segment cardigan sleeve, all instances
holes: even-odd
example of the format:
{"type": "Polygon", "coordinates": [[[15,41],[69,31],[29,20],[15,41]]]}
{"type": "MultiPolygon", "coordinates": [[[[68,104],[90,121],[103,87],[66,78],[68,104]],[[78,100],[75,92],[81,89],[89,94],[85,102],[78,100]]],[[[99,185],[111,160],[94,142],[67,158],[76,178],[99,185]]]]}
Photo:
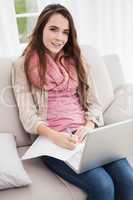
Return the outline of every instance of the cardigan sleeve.
{"type": "Polygon", "coordinates": [[[89,87],[89,92],[87,96],[88,104],[88,111],[85,112],[85,117],[86,121],[90,120],[94,122],[97,128],[98,127],[103,126],[104,124],[103,118],[102,107],[99,99],[98,94],[96,87],[95,81],[93,77],[92,67],[90,66],[89,65],[86,60],[84,56],[82,55],[81,54],[81,59],[84,67],[87,74],[87,79],[89,87]]]}
{"type": "Polygon", "coordinates": [[[29,83],[28,83],[24,69],[24,61],[23,57],[20,57],[18,60],[13,63],[11,70],[11,76],[12,86],[14,94],[18,109],[19,113],[19,117],[22,124],[26,132],[30,133],[31,134],[37,134],[37,128],[39,124],[44,123],[43,119],[39,116],[37,108],[33,100],[33,98],[30,90],[29,83]]]}

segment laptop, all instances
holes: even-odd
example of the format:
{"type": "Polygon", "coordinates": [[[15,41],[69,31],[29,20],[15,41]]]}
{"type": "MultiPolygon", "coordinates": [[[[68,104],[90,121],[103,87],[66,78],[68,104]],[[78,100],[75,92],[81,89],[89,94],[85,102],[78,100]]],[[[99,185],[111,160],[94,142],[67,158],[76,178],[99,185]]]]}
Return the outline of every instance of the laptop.
{"type": "Polygon", "coordinates": [[[88,131],[85,141],[82,146],[83,147],[65,162],[77,173],[82,173],[88,170],[90,170],[103,165],[122,158],[133,155],[133,118],[128,120],[108,125],[88,131]]]}

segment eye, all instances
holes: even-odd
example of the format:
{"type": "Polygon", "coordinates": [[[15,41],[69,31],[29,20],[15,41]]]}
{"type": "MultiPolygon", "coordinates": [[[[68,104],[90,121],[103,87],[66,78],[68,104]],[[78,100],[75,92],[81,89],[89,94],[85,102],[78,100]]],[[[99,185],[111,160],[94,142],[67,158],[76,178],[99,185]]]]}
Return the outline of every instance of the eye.
{"type": "Polygon", "coordinates": [[[65,35],[69,35],[69,32],[64,32],[65,35]]]}
{"type": "Polygon", "coordinates": [[[57,29],[55,28],[50,28],[51,31],[57,31],[57,29]]]}

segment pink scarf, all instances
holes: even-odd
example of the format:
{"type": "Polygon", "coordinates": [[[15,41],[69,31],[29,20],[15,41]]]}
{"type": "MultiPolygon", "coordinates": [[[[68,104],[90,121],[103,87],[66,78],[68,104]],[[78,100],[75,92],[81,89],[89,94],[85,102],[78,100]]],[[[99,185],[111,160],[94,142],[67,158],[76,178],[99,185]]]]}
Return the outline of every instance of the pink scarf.
{"type": "MultiPolygon", "coordinates": [[[[62,59],[63,65],[59,62],[60,57],[63,55],[63,52],[60,52],[56,60],[56,61],[47,53],[45,53],[46,60],[47,66],[46,77],[47,85],[45,85],[44,84],[43,89],[48,90],[53,90],[57,91],[58,90],[62,90],[76,88],[78,87],[78,78],[75,67],[74,62],[72,59],[68,61],[67,62],[64,58],[62,59]],[[63,66],[64,64],[65,66],[65,67],[63,66]]],[[[29,69],[28,74],[32,84],[37,87],[40,88],[41,88],[40,83],[40,79],[38,69],[38,57],[37,53],[34,53],[30,61],[29,69]]]]}

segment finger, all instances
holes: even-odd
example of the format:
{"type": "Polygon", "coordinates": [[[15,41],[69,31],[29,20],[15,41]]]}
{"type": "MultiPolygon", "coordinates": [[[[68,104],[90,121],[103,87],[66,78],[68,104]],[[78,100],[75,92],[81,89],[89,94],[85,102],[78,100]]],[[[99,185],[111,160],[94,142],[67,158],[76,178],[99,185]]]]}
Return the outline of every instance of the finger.
{"type": "Polygon", "coordinates": [[[79,136],[84,133],[84,127],[83,126],[79,128],[75,135],[78,135],[79,136]]]}
{"type": "Polygon", "coordinates": [[[86,136],[86,134],[80,138],[79,141],[79,142],[83,142],[85,140],[86,136]]]}
{"type": "Polygon", "coordinates": [[[87,133],[84,129],[83,132],[82,130],[78,136],[78,142],[82,142],[82,139],[83,141],[87,133]]]}
{"type": "Polygon", "coordinates": [[[71,150],[75,149],[76,145],[76,144],[70,142],[67,147],[69,147],[67,148],[71,150]]]}
{"type": "Polygon", "coordinates": [[[78,137],[79,142],[81,142],[85,136],[85,134],[83,133],[79,135],[81,136],[78,137]]]}
{"type": "Polygon", "coordinates": [[[75,131],[75,135],[78,135],[81,131],[83,127],[80,126],[76,132],[75,131]]]}
{"type": "Polygon", "coordinates": [[[79,138],[75,135],[70,135],[68,138],[69,141],[73,143],[77,143],[78,139],[79,138]]]}
{"type": "Polygon", "coordinates": [[[77,134],[78,139],[78,143],[81,139],[82,141],[83,136],[84,138],[85,132],[83,130],[81,131],[77,134]]]}

